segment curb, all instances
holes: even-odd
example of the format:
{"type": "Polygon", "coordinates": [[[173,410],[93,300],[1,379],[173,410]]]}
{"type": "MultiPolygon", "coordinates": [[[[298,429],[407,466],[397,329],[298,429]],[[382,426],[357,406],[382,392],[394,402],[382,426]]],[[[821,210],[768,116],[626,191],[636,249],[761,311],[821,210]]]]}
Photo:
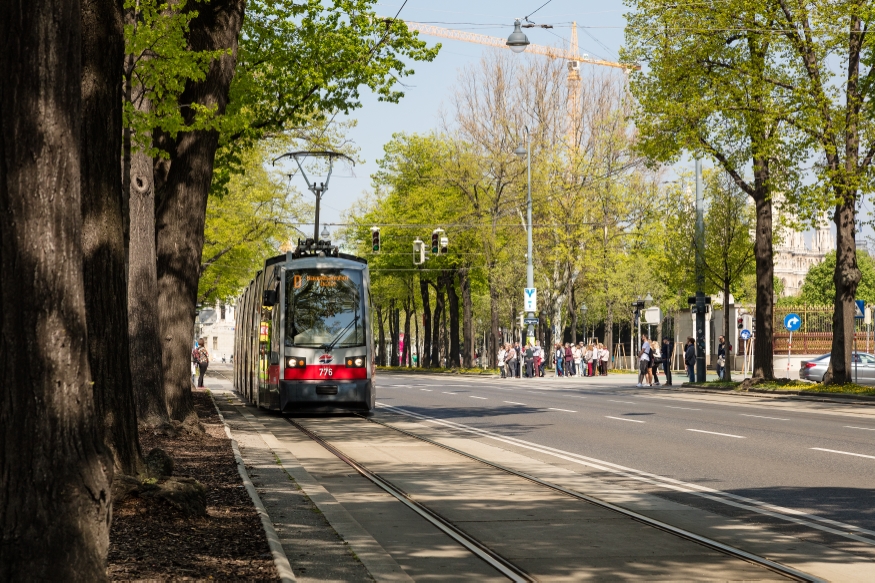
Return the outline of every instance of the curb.
{"type": "Polygon", "coordinates": [[[685,384],[675,390],[694,389],[698,392],[712,392],[724,394],[735,394],[739,395],[752,394],[765,395],[776,397],[797,398],[794,400],[803,400],[829,402],[840,404],[849,404],[875,406],[875,397],[863,395],[825,393],[806,391],[782,391],[758,389],[750,389],[746,391],[740,391],[730,387],[714,387],[699,385],[691,385],[685,384]]]}
{"type": "Polygon", "coordinates": [[[230,439],[239,474],[260,518],[274,562],[278,572],[280,581],[284,583],[296,583],[296,578],[281,543],[268,514],[247,472],[236,441],[232,436],[231,431],[215,401],[212,391],[208,391],[209,396],[224,427],[226,435],[230,439]]]}

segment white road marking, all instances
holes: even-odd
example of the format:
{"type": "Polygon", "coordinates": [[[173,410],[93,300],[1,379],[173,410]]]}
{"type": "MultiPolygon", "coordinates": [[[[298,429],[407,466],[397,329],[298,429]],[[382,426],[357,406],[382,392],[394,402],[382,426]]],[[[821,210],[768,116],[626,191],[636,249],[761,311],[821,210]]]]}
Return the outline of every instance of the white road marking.
{"type": "Polygon", "coordinates": [[[623,401],[615,400],[610,400],[609,398],[609,401],[619,403],[634,404],[638,404],[634,402],[623,401]]]}
{"type": "Polygon", "coordinates": [[[641,423],[646,423],[643,421],[630,419],[618,418],[620,417],[604,416],[607,418],[623,421],[641,423]]]}
{"type": "Polygon", "coordinates": [[[669,406],[665,406],[668,408],[678,409],[689,410],[700,410],[702,409],[694,408],[683,407],[669,406]]]}
{"type": "Polygon", "coordinates": [[[576,413],[577,411],[568,410],[556,408],[549,408],[547,409],[552,410],[566,412],[576,413]]]}
{"type": "Polygon", "coordinates": [[[844,426],[845,428],[849,428],[865,430],[875,431],[875,428],[868,428],[852,426],[844,426]]]}
{"type": "Polygon", "coordinates": [[[748,414],[739,414],[742,416],[761,418],[767,419],[780,420],[790,420],[785,418],[780,418],[764,416],[748,414]]]}
{"type": "Polygon", "coordinates": [[[526,404],[517,402],[504,401],[504,403],[506,403],[518,405],[527,406],[526,404]]]}
{"type": "Polygon", "coordinates": [[[432,390],[430,389],[420,389],[421,391],[432,392],[432,390]]]}
{"type": "Polygon", "coordinates": [[[809,448],[815,450],[834,453],[866,458],[875,459],[875,456],[855,453],[841,451],[821,448],[809,448]]]}
{"type": "Polygon", "coordinates": [[[475,396],[470,396],[470,398],[480,399],[482,400],[486,400],[486,398],[475,396]]]}
{"type": "Polygon", "coordinates": [[[443,392],[443,394],[447,394],[454,395],[458,393],[453,392],[443,392]]]}
{"type": "Polygon", "coordinates": [[[689,431],[702,433],[711,434],[729,437],[736,438],[746,438],[743,436],[741,436],[730,434],[721,433],[708,431],[693,429],[686,429],[689,431]]]}

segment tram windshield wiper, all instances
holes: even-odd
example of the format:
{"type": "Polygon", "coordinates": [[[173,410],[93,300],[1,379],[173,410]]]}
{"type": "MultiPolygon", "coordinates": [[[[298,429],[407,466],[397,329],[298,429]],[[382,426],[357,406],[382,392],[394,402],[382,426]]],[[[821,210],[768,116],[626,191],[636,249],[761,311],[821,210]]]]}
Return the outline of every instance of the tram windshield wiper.
{"type": "Polygon", "coordinates": [[[355,315],[351,322],[346,326],[333,338],[331,342],[323,345],[322,347],[326,352],[330,352],[344,336],[350,328],[357,324],[359,317],[358,315],[355,315]]]}

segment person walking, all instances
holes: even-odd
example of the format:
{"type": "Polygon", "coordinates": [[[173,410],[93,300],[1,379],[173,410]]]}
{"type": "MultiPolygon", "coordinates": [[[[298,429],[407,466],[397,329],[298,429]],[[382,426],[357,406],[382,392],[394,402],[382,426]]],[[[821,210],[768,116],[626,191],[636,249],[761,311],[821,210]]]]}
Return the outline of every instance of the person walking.
{"type": "Polygon", "coordinates": [[[638,355],[639,361],[639,373],[637,387],[643,387],[643,382],[648,379],[650,368],[651,352],[652,350],[650,346],[649,341],[646,335],[642,334],[641,336],[642,340],[642,345],[638,355]]]}
{"type": "Polygon", "coordinates": [[[527,344],[524,354],[525,370],[525,374],[526,378],[534,378],[534,359],[535,361],[533,345],[527,344]]]}
{"type": "Polygon", "coordinates": [[[198,380],[198,387],[203,389],[204,385],[203,382],[205,373],[209,364],[209,353],[206,348],[206,338],[201,338],[199,341],[199,347],[197,350],[197,359],[199,375],[198,380]]]}
{"type": "Polygon", "coordinates": [[[516,374],[517,366],[517,354],[515,349],[512,345],[508,345],[506,352],[505,360],[507,371],[507,378],[515,378],[516,374]]]}
{"type": "Polygon", "coordinates": [[[725,371],[727,348],[724,336],[719,336],[718,342],[716,367],[717,375],[720,380],[723,380],[725,371]]]}
{"type": "Polygon", "coordinates": [[[656,386],[660,386],[658,375],[659,366],[661,363],[661,355],[658,343],[652,339],[651,344],[652,353],[651,368],[653,378],[653,382],[656,386]]]}
{"type": "Polygon", "coordinates": [[[668,337],[664,337],[661,352],[662,365],[666,380],[665,385],[670,387],[672,384],[672,374],[671,370],[673,351],[673,344],[668,337]]]}
{"type": "Polygon", "coordinates": [[[538,341],[536,341],[534,347],[534,358],[535,356],[534,365],[535,377],[538,378],[543,376],[543,368],[544,352],[538,341]]]}
{"type": "Polygon", "coordinates": [[[561,346],[558,342],[554,347],[553,354],[555,362],[555,372],[557,377],[563,376],[564,351],[561,346]]]}
{"type": "Polygon", "coordinates": [[[695,342],[694,338],[688,337],[686,344],[684,360],[687,368],[688,377],[691,384],[695,382],[695,373],[696,359],[697,361],[695,342]]]}
{"type": "Polygon", "coordinates": [[[566,376],[574,376],[575,374],[574,364],[573,357],[573,352],[571,347],[569,343],[565,343],[564,351],[566,376]]]}
{"type": "Polygon", "coordinates": [[[191,379],[192,385],[195,385],[198,371],[198,351],[199,345],[198,341],[195,340],[193,348],[191,352],[191,379]]]}
{"type": "Polygon", "coordinates": [[[502,345],[499,349],[497,356],[497,365],[500,371],[500,376],[502,379],[506,378],[506,368],[505,357],[507,356],[507,352],[506,345],[502,345]]]}
{"type": "Polygon", "coordinates": [[[608,372],[608,364],[610,361],[610,353],[606,346],[602,344],[599,345],[600,349],[599,353],[600,355],[600,367],[602,376],[607,376],[608,372]]]}

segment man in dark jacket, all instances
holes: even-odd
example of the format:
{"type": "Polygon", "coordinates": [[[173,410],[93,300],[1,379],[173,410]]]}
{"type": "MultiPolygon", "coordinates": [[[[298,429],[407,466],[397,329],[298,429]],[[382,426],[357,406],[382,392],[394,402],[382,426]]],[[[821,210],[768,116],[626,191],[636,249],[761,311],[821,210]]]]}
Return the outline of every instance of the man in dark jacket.
{"type": "Polygon", "coordinates": [[[663,342],[661,352],[662,365],[666,379],[665,385],[670,386],[672,385],[672,374],[671,370],[673,353],[673,344],[668,337],[663,337],[663,342]]]}
{"type": "Polygon", "coordinates": [[[687,369],[690,384],[691,383],[695,383],[695,368],[697,359],[696,354],[695,341],[692,337],[688,337],[685,350],[685,362],[687,369]]]}

